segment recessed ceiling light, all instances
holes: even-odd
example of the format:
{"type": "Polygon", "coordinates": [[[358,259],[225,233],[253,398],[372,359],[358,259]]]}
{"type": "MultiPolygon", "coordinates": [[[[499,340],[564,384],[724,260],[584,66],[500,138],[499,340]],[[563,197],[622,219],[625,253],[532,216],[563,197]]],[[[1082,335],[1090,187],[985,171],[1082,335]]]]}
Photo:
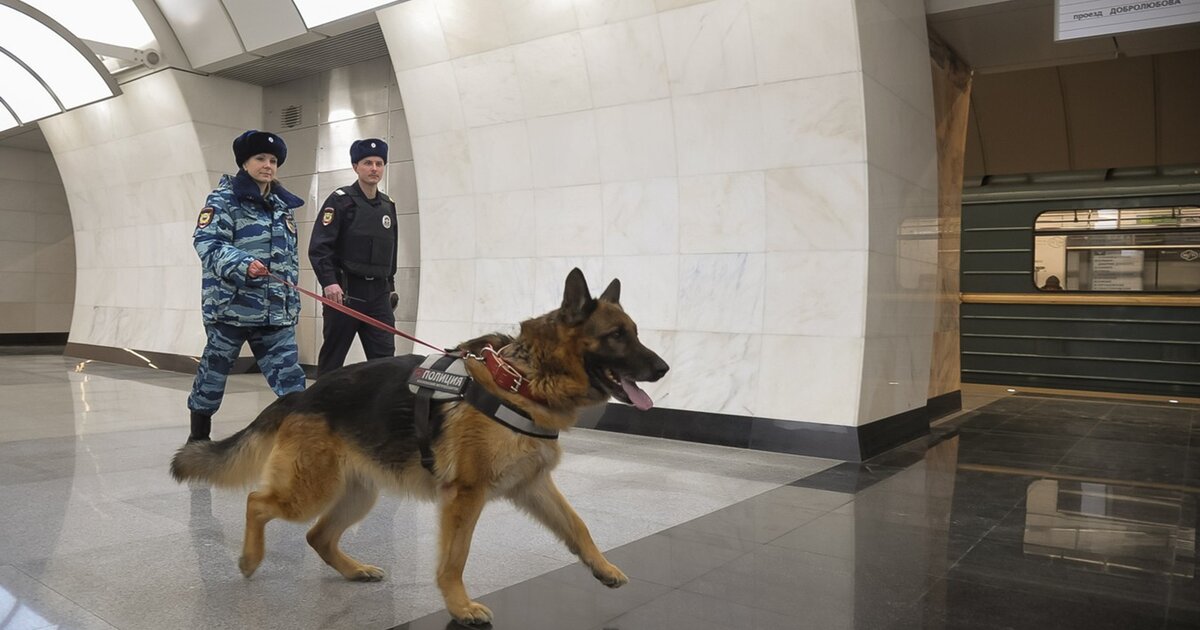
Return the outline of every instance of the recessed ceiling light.
{"type": "Polygon", "coordinates": [[[1180,401],[1173,399],[1171,399],[1167,402],[1174,404],[1178,404],[1179,402],[1180,401]]]}
{"type": "Polygon", "coordinates": [[[1007,387],[1006,392],[1013,393],[1017,392],[1016,391],[1016,390],[1012,388],[1008,388],[1007,387]]]}

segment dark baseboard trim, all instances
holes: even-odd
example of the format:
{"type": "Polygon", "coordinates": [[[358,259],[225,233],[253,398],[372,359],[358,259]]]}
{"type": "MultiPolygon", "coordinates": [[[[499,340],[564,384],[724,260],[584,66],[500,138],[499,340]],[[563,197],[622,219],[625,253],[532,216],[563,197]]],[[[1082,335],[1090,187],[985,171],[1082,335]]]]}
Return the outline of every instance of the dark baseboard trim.
{"type": "MultiPolygon", "coordinates": [[[[117,348],[77,343],[67,343],[63,353],[67,356],[100,361],[117,364],[165,370],[194,375],[199,361],[199,357],[158,352],[117,348]]],[[[235,361],[231,374],[257,373],[260,371],[254,358],[250,357],[240,357],[235,361]]],[[[308,378],[315,378],[315,366],[302,365],[308,378]]]]}
{"type": "Polygon", "coordinates": [[[927,407],[932,412],[938,414],[931,421],[948,414],[956,412],[962,409],[962,394],[960,389],[955,391],[946,393],[927,400],[927,407]]]}
{"type": "Polygon", "coordinates": [[[714,413],[657,408],[642,412],[623,404],[609,403],[602,414],[585,415],[576,426],[584,428],[726,446],[852,461],[864,461],[895,447],[928,434],[930,423],[938,418],[961,408],[961,393],[956,391],[933,398],[923,407],[855,427],[714,413]]]}
{"type": "Polygon", "coordinates": [[[61,346],[67,344],[69,336],[67,332],[56,333],[45,332],[41,333],[0,333],[0,346],[61,346]]]}

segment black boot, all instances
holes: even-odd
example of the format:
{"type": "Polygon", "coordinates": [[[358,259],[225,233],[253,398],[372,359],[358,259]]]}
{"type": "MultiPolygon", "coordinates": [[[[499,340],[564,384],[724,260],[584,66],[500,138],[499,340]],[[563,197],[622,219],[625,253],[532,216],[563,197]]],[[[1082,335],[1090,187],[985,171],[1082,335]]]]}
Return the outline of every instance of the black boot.
{"type": "Polygon", "coordinates": [[[201,412],[191,411],[191,432],[187,440],[188,444],[195,441],[208,441],[211,428],[211,415],[201,412]]]}

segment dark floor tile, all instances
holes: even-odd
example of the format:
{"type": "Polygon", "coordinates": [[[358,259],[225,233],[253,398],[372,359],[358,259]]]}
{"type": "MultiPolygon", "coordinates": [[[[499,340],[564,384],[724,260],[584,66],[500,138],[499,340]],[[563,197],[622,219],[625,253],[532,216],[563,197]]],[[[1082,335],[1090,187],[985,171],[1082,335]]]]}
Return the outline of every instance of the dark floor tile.
{"type": "Polygon", "coordinates": [[[708,572],[740,557],[758,545],[746,547],[724,537],[682,530],[682,525],[613,549],[605,554],[609,561],[618,566],[630,577],[645,581],[672,587],[678,587],[708,572]]]}
{"type": "Polygon", "coordinates": [[[977,448],[961,449],[957,458],[960,465],[969,465],[1008,468],[1018,468],[1034,470],[1048,470],[1060,461],[1063,455],[1062,453],[1045,453],[1035,454],[998,451],[977,448]]]}
{"type": "Polygon", "coordinates": [[[837,508],[852,500],[852,496],[843,493],[791,485],[784,485],[765,492],[752,498],[753,501],[763,501],[785,505],[790,505],[808,510],[829,511],[837,508]]]}
{"type": "Polygon", "coordinates": [[[1200,482],[1200,448],[1193,447],[1189,449],[1185,462],[1185,472],[1184,483],[1187,485],[1196,485],[1197,482],[1200,482]]]}
{"type": "Polygon", "coordinates": [[[809,628],[880,628],[895,619],[898,611],[906,611],[938,579],[908,564],[872,565],[867,571],[857,567],[857,560],[832,557],[781,548],[763,548],[699,578],[684,587],[686,591],[804,620],[809,628]]]}
{"type": "Polygon", "coordinates": [[[1176,563],[1171,560],[1166,537],[1160,535],[1158,541],[1148,541],[1135,536],[1125,541],[1134,543],[1126,547],[1118,545],[1110,550],[1073,542],[1089,532],[1077,532],[1073,537],[1069,530],[1055,531],[1039,530],[1035,527],[1026,531],[1024,537],[998,536],[1000,529],[994,531],[973,547],[948,573],[948,578],[984,585],[992,588],[1038,594],[1049,594],[1060,600],[1088,604],[1100,604],[1141,614],[1153,614],[1167,609],[1177,578],[1171,573],[1185,567],[1190,570],[1191,562],[1176,563]]]}
{"type": "Polygon", "coordinates": [[[955,473],[954,495],[959,502],[968,501],[993,501],[1000,504],[1011,506],[1024,499],[1032,482],[1039,477],[1035,476],[1017,475],[1009,473],[997,473],[964,469],[960,467],[955,473]]]}
{"type": "Polygon", "coordinates": [[[996,412],[981,410],[967,413],[938,425],[942,427],[952,427],[962,431],[986,432],[993,429],[1014,416],[1014,413],[996,412]]]}
{"type": "Polygon", "coordinates": [[[1066,436],[1076,436],[1081,437],[1089,435],[1101,420],[1086,418],[1066,418],[1050,416],[1032,415],[1021,415],[1008,420],[995,427],[994,431],[1014,433],[1025,433],[1039,435],[1066,436]]]}
{"type": "Polygon", "coordinates": [[[1155,405],[1116,404],[1105,417],[1105,419],[1122,422],[1154,422],[1176,426],[1187,426],[1196,419],[1197,411],[1187,407],[1155,405]]]}
{"type": "Polygon", "coordinates": [[[1187,457],[1187,447],[1183,445],[1142,443],[1119,440],[1099,439],[1090,437],[1080,440],[1068,453],[1067,458],[1076,460],[1069,463],[1064,460],[1064,465],[1090,465],[1116,459],[1151,459],[1183,462],[1187,457]],[[1092,462],[1087,462],[1086,458],[1091,458],[1092,462]]]}
{"type": "Polygon", "coordinates": [[[823,628],[807,618],[785,615],[680,590],[675,590],[645,605],[595,627],[591,630],[777,630],[782,628],[797,629],[811,628],[815,630],[823,628]]]}
{"type": "Polygon", "coordinates": [[[1115,407],[1114,403],[1092,401],[1057,399],[1047,399],[1040,404],[1022,413],[1044,417],[1101,419],[1106,417],[1115,407]]]}
{"type": "Polygon", "coordinates": [[[835,557],[872,566],[894,566],[917,572],[935,575],[943,574],[970,549],[981,536],[981,532],[961,533],[952,531],[952,527],[924,527],[894,523],[842,513],[831,512],[771,542],[769,546],[778,547],[835,557]]]}
{"type": "MultiPolygon", "coordinates": [[[[495,621],[489,626],[482,626],[494,630],[561,630],[573,628],[590,628],[641,606],[671,591],[669,587],[633,579],[620,589],[610,589],[597,582],[582,565],[572,565],[525,582],[502,589],[476,599],[492,610],[495,621]]],[[[461,627],[444,610],[397,626],[392,630],[453,630],[461,627]]]]}
{"type": "Polygon", "coordinates": [[[976,450],[999,452],[1009,452],[1025,455],[1062,456],[1071,450],[1083,437],[1061,436],[992,432],[980,434],[963,433],[959,438],[960,453],[976,450]]]}
{"type": "Polygon", "coordinates": [[[1107,606],[1101,601],[1086,603],[1059,598],[1054,591],[1031,593],[953,579],[946,579],[935,584],[917,605],[913,614],[916,619],[898,620],[892,627],[1008,629],[1073,630],[1085,628],[1089,630],[1128,630],[1160,627],[1163,619],[1149,610],[1143,612],[1107,606]],[[918,625],[903,625],[915,621],[918,625]]]}
{"type": "Polygon", "coordinates": [[[1166,613],[1167,623],[1165,628],[1200,628],[1200,577],[1177,577],[1172,579],[1171,595],[1166,613]]]}
{"type": "Polygon", "coordinates": [[[791,483],[792,486],[852,494],[877,483],[899,472],[900,468],[857,463],[853,462],[844,462],[818,473],[791,483]]]}
{"type": "Polygon", "coordinates": [[[1100,466],[1083,467],[1064,465],[1056,465],[1050,469],[1050,475],[1091,480],[1101,483],[1117,483],[1142,482],[1183,486],[1189,485],[1182,465],[1156,462],[1149,460],[1132,460],[1130,461],[1113,461],[1100,466]]]}
{"type": "Polygon", "coordinates": [[[775,539],[826,513],[824,510],[810,510],[755,497],[709,514],[680,525],[679,528],[735,538],[757,543],[765,543],[775,539]]]}
{"type": "Polygon", "coordinates": [[[1120,481],[1135,481],[1177,484],[1183,483],[1188,461],[1188,451],[1186,447],[1085,438],[1052,468],[1052,472],[1105,478],[1120,481]]]}
{"type": "Polygon", "coordinates": [[[1010,396],[988,404],[980,408],[979,411],[1001,414],[1018,414],[1029,410],[1043,403],[1044,399],[1024,396],[1010,396]]]}
{"type": "Polygon", "coordinates": [[[1154,423],[1142,423],[1106,420],[1097,424],[1087,438],[1102,439],[1126,442],[1168,445],[1188,445],[1192,432],[1186,425],[1180,426],[1173,426],[1154,423]]]}
{"type": "Polygon", "coordinates": [[[857,523],[864,520],[875,520],[898,525],[946,531],[960,536],[981,537],[989,531],[1011,512],[1020,498],[983,497],[969,494],[959,497],[952,493],[947,496],[938,496],[889,491],[885,488],[880,488],[880,492],[862,493],[852,502],[837,509],[834,513],[854,516],[857,523]]]}

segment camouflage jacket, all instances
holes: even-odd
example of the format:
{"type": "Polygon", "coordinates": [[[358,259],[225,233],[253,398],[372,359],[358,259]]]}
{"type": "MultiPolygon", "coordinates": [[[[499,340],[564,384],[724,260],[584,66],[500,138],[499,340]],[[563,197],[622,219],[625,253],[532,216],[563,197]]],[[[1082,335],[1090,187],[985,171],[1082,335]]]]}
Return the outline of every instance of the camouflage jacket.
{"type": "Polygon", "coordinates": [[[256,259],[262,261],[273,274],[298,285],[298,240],[296,224],[292,210],[304,202],[275,183],[264,201],[256,183],[242,170],[235,176],[224,175],[218,186],[208,197],[198,219],[193,239],[202,267],[202,309],[204,323],[221,323],[239,326],[287,326],[296,324],[300,309],[299,292],[270,277],[249,278],[247,274],[250,263],[256,259]]]}

